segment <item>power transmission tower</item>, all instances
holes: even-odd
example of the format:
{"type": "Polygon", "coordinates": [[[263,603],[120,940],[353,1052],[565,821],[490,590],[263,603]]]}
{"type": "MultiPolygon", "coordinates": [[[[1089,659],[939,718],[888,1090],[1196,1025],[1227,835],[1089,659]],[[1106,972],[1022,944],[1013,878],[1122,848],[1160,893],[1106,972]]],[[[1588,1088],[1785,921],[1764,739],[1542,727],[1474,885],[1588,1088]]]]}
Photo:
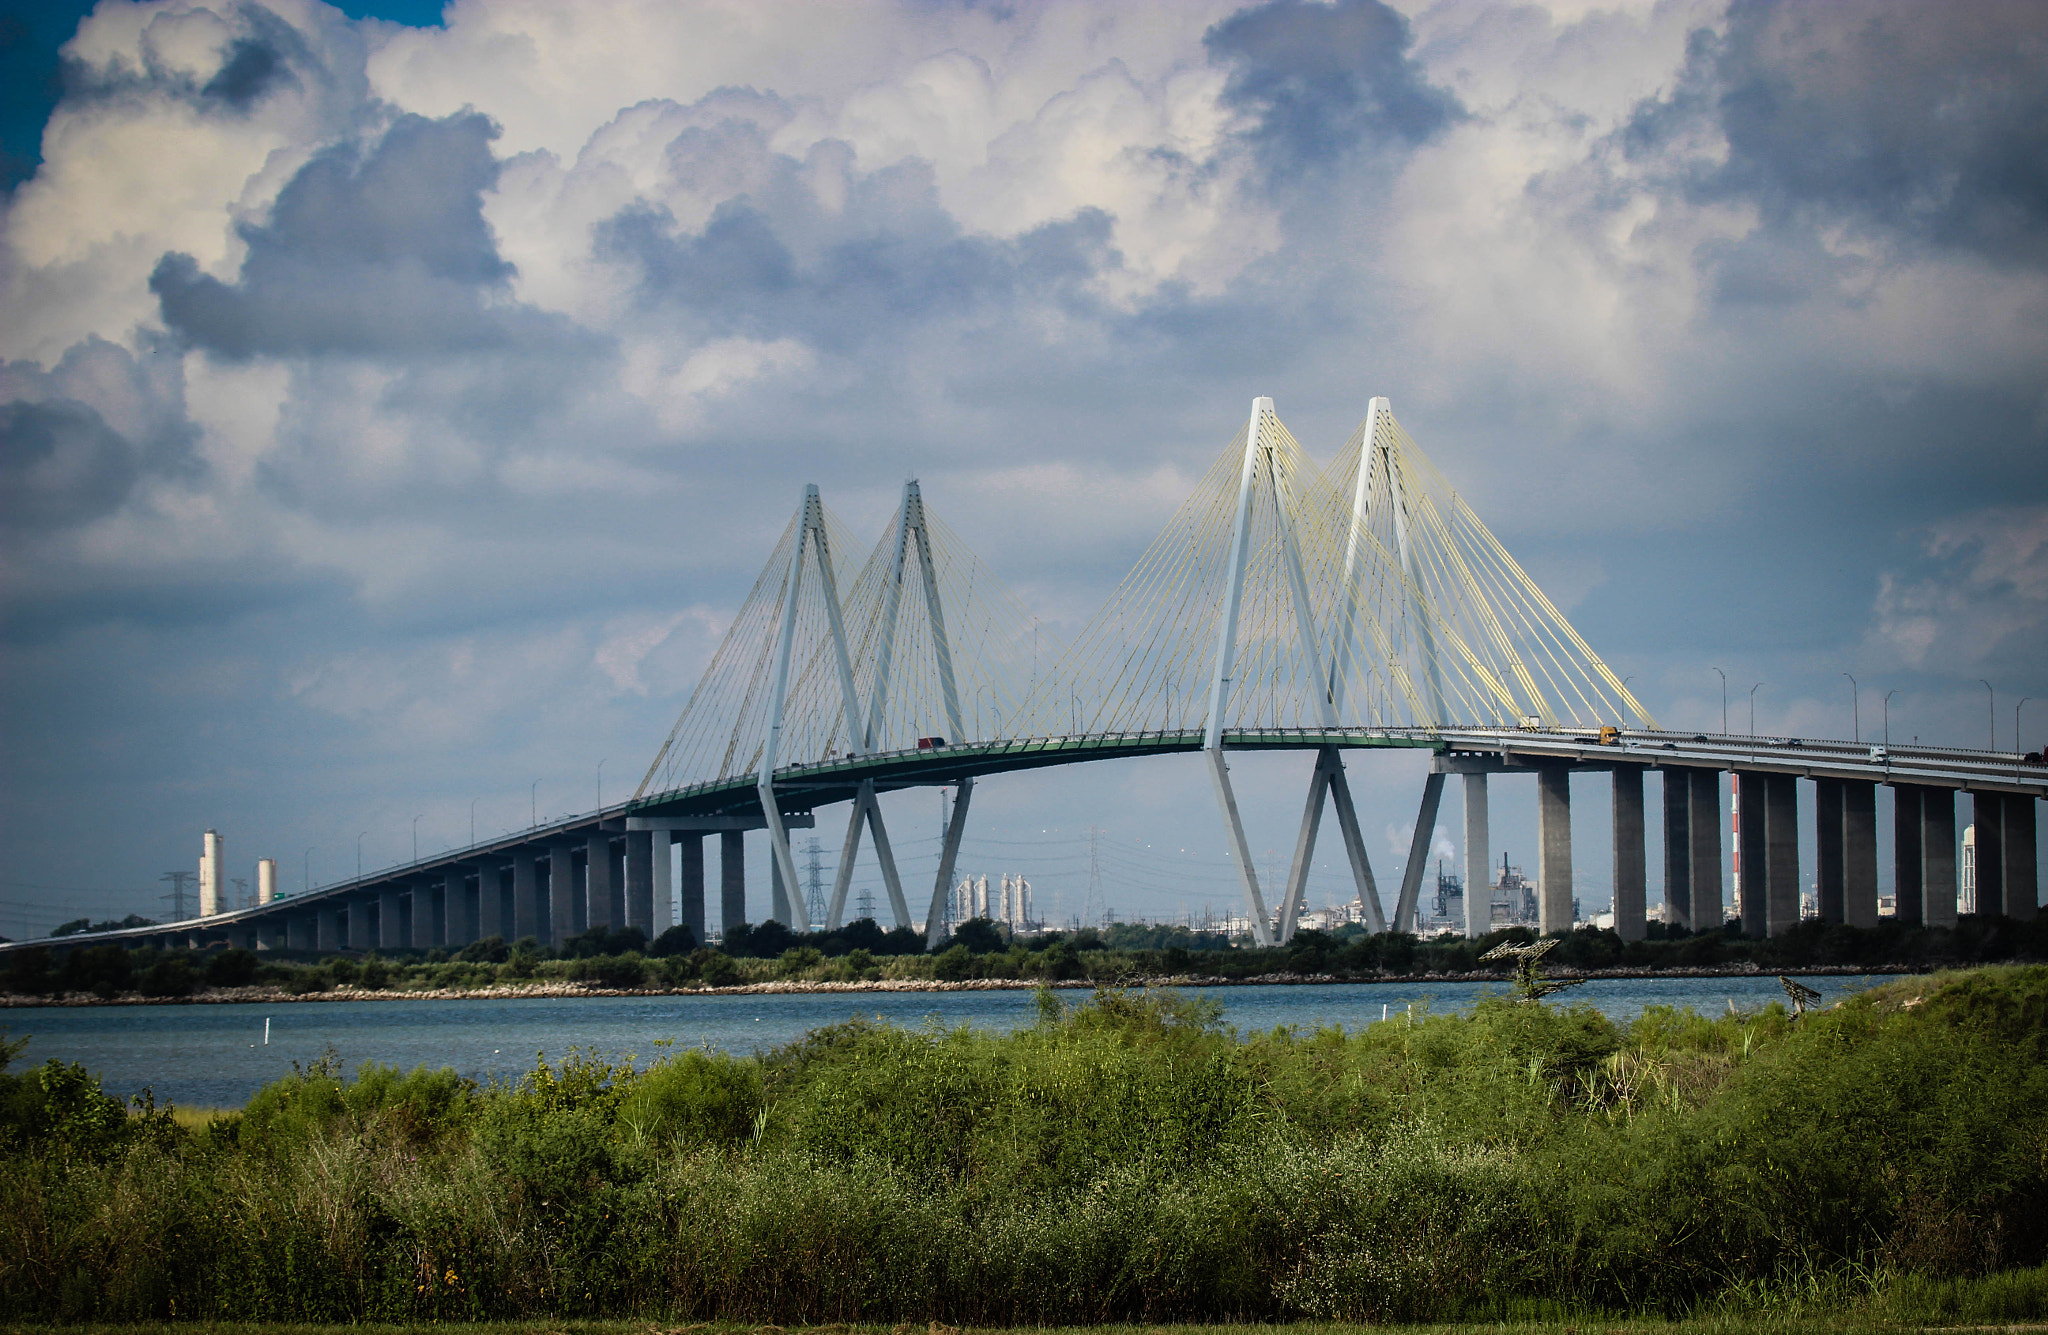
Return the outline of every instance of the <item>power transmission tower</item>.
{"type": "Polygon", "coordinates": [[[808,840],[806,904],[811,921],[817,924],[824,924],[827,913],[827,903],[822,883],[820,842],[814,837],[808,840]]]}
{"type": "Polygon", "coordinates": [[[246,908],[251,906],[248,895],[248,878],[232,878],[232,883],[236,889],[235,904],[237,908],[246,908]]]}
{"type": "Polygon", "coordinates": [[[864,888],[857,894],[856,901],[859,917],[872,920],[874,916],[875,901],[872,891],[864,888]]]}
{"type": "Polygon", "coordinates": [[[167,872],[158,879],[173,883],[173,892],[159,898],[171,900],[173,904],[173,921],[184,921],[187,917],[185,906],[185,892],[186,882],[192,878],[193,873],[183,870],[167,872]]]}

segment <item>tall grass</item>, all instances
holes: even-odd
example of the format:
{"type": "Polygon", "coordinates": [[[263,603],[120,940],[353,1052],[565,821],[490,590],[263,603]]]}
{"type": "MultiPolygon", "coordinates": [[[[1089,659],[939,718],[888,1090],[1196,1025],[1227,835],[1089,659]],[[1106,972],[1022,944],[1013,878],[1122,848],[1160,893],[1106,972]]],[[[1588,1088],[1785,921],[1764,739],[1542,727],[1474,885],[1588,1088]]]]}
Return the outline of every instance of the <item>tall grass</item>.
{"type": "Polygon", "coordinates": [[[1298,1318],[1356,1321],[1493,1320],[1594,1309],[1655,1313],[1815,1310],[1848,1302],[2003,1318],[2042,1311],[2048,1216],[2048,968],[2030,966],[1903,981],[1793,1023],[1781,1009],[1711,1019],[1659,1009],[1622,1028],[1589,1009],[1486,1001],[1469,1015],[1405,1018],[1356,1032],[1233,1033],[1208,1006],[1174,994],[1104,990],[1077,1007],[1042,992],[1039,1024],[1009,1035],[850,1021],[756,1059],[687,1051],[640,1070],[573,1053],[507,1085],[478,1086],[445,1072],[314,1066],[264,1088],[245,1110],[187,1129],[159,1113],[111,1120],[75,1067],[0,1074],[0,1317],[347,1321],[629,1315],[757,1321],[1012,1324],[1298,1318]]]}

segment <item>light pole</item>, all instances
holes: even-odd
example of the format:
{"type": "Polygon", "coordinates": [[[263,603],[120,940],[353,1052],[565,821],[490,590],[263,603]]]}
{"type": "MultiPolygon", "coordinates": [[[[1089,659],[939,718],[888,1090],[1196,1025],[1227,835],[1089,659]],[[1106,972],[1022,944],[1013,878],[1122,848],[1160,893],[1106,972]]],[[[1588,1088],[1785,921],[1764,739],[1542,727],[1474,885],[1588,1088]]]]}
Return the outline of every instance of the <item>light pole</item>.
{"type": "Polygon", "coordinates": [[[310,846],[305,850],[302,880],[302,893],[310,889],[310,854],[315,846],[310,846]]]}
{"type": "Polygon", "coordinates": [[[1749,732],[1751,736],[1755,737],[1754,700],[1755,692],[1765,683],[1759,682],[1750,688],[1749,696],[1750,714],[1749,732]]]}
{"type": "Polygon", "coordinates": [[[475,825],[475,812],[477,803],[479,799],[473,799],[470,808],[470,844],[472,848],[476,845],[475,825]]]}
{"type": "Polygon", "coordinates": [[[537,785],[540,780],[536,779],[530,787],[530,807],[531,827],[537,828],[538,823],[537,814],[537,785]]]}
{"type": "Polygon", "coordinates": [[[367,831],[358,833],[357,842],[357,856],[356,860],[357,870],[356,879],[360,882],[362,875],[362,851],[361,842],[367,831]]]}
{"type": "MultiPolygon", "coordinates": [[[[2032,698],[2028,697],[2022,699],[2015,708],[2015,756],[2023,755],[2023,745],[2020,734],[2020,712],[2026,703],[2032,698]]],[[[2016,774],[2018,771],[2018,766],[2020,762],[2016,761],[2016,774]]]]}
{"type": "Polygon", "coordinates": [[[1860,688],[1852,674],[1845,671],[1840,674],[1852,681],[1852,738],[1855,742],[1860,743],[1860,688]]]}
{"type": "Polygon", "coordinates": [[[597,812],[601,815],[603,809],[602,796],[602,770],[607,758],[598,762],[596,771],[597,793],[597,812]]]}
{"type": "Polygon", "coordinates": [[[1723,669],[1717,667],[1713,669],[1720,675],[1721,680],[1723,736],[1728,734],[1726,674],[1723,669]]]}
{"type": "Polygon", "coordinates": [[[417,863],[419,859],[417,839],[417,821],[422,818],[424,813],[414,815],[412,822],[413,862],[417,863]]]}
{"type": "Polygon", "coordinates": [[[1980,679],[1980,683],[1985,685],[1989,694],[1988,709],[1988,715],[1991,733],[1990,750],[1995,751],[1995,690],[1987,679],[1980,679]]]}
{"type": "Polygon", "coordinates": [[[1896,688],[1887,692],[1884,698],[1884,742],[1888,762],[1889,756],[1889,699],[1898,692],[1896,688]]]}
{"type": "MultiPolygon", "coordinates": [[[[1625,676],[1622,680],[1622,688],[1624,697],[1623,701],[1625,708],[1630,698],[1628,694],[1628,684],[1632,679],[1632,674],[1625,676]]],[[[1638,720],[1640,723],[1640,714],[1638,711],[1638,720]]]]}

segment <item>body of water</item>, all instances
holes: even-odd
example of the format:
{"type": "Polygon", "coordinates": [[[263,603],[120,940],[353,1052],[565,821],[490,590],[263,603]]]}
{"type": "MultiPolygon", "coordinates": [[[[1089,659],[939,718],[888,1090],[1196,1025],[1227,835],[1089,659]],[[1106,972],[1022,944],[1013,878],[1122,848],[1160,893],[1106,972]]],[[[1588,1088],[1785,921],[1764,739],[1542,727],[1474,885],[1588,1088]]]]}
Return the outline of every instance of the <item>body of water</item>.
{"type": "MultiPolygon", "coordinates": [[[[15,1008],[0,1011],[0,1023],[12,1039],[30,1039],[14,1070],[52,1058],[82,1064],[101,1077],[107,1092],[126,1097],[151,1087],[158,1101],[194,1107],[239,1107],[261,1086],[334,1049],[349,1069],[366,1060],[402,1068],[451,1066],[468,1077],[511,1079],[531,1069],[538,1051],[556,1060],[574,1046],[615,1059],[631,1054],[643,1065],[674,1049],[702,1046],[742,1054],[786,1043],[815,1028],[862,1014],[902,1026],[967,1025],[1002,1033],[1034,1023],[1037,1013],[1032,991],[1002,991],[544,998],[473,1001],[432,1000],[15,1008]]],[[[1337,1026],[1353,1031],[1408,1011],[1461,1012],[1501,983],[1248,986],[1193,990],[1222,1002],[1224,1021],[1242,1032],[1337,1026]]],[[[1712,1014],[1784,1000],[1775,976],[1592,981],[1561,996],[1563,1002],[1589,1004],[1620,1021],[1651,1005],[1674,1005],[1712,1014]]],[[[1805,977],[1828,1003],[1893,976],[1805,977]]],[[[1087,992],[1061,990],[1063,1000],[1078,1004],[1087,992]]]]}

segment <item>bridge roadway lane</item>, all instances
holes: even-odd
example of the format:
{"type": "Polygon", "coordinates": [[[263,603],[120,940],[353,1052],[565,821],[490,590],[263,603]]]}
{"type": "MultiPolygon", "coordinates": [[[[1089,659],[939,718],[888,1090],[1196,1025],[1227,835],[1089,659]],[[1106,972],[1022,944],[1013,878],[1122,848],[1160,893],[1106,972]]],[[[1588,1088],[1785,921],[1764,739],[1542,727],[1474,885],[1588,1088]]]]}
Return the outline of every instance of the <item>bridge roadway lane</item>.
{"type": "MultiPolygon", "coordinates": [[[[1602,744],[1596,730],[1469,727],[1359,728],[1226,731],[1226,750],[1427,749],[1438,753],[1437,769],[1482,767],[1499,773],[1563,762],[1583,771],[1611,770],[1616,764],[1769,772],[1816,779],[1844,779],[2048,798],[2048,768],[2011,753],[1802,739],[1623,730],[1613,743],[1602,744]]],[[[348,901],[425,883],[449,871],[507,862],[515,856],[628,829],[628,823],[701,819],[707,830],[761,828],[764,820],[753,775],[697,783],[529,829],[519,834],[445,852],[255,907],[182,922],[61,938],[63,947],[206,934],[244,935],[336,900],[348,901]]],[[[1203,731],[1191,729],[964,743],[787,766],[777,772],[776,789],[785,813],[803,820],[816,808],[852,800],[861,781],[873,778],[879,792],[953,784],[961,779],[1059,765],[1201,750],[1203,731]]],[[[36,940],[0,944],[0,952],[54,943],[36,940]]]]}

